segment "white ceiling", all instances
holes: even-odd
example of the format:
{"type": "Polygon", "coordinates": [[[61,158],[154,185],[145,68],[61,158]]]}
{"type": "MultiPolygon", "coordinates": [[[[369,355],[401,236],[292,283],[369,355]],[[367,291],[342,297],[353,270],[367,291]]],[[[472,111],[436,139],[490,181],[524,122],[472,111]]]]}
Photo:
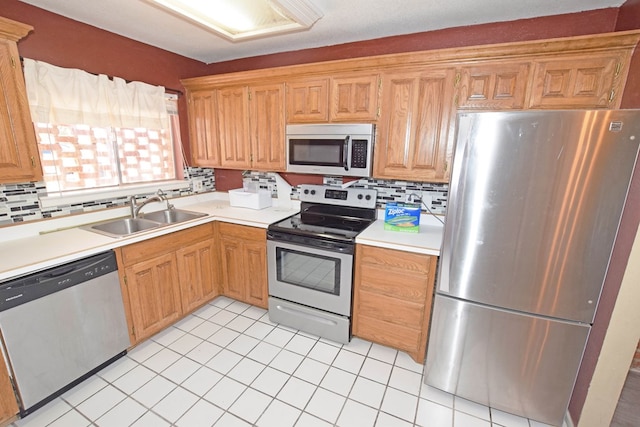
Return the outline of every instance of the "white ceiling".
{"type": "Polygon", "coordinates": [[[323,13],[323,17],[309,30],[242,42],[232,42],[150,4],[145,0],[21,0],[24,2],[93,26],[206,63],[210,63],[280,52],[327,46],[388,36],[415,33],[445,28],[552,15],[621,6],[625,0],[309,0],[323,13]]]}

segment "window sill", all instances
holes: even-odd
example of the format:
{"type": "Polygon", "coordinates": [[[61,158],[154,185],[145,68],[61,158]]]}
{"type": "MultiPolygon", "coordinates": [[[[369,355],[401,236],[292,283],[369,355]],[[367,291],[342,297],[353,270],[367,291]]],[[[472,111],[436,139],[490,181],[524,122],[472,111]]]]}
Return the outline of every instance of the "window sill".
{"type": "Polygon", "coordinates": [[[133,195],[138,195],[155,193],[159,189],[166,191],[181,189],[190,187],[191,183],[185,180],[166,181],[166,182],[135,185],[124,187],[95,190],[84,190],[80,191],[54,194],[40,197],[39,199],[42,208],[46,208],[65,205],[117,198],[133,195]]]}

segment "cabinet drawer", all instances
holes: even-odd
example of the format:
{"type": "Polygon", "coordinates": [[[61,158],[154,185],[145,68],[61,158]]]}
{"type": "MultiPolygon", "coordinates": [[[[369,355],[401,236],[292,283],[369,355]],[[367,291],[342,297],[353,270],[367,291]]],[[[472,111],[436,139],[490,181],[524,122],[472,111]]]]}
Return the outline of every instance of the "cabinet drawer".
{"type": "Polygon", "coordinates": [[[218,225],[218,232],[222,235],[228,235],[238,239],[246,239],[251,240],[266,241],[266,231],[265,229],[248,226],[234,224],[221,222],[218,225]]]}
{"type": "Polygon", "coordinates": [[[410,301],[423,302],[429,291],[430,280],[428,275],[417,276],[416,274],[396,271],[391,271],[381,266],[364,265],[361,269],[359,287],[359,289],[391,296],[395,298],[410,301]]]}
{"type": "Polygon", "coordinates": [[[358,245],[358,261],[364,265],[372,265],[387,269],[403,271],[411,273],[422,273],[427,274],[431,267],[431,261],[432,257],[428,255],[412,253],[408,252],[365,245],[358,245]]]}
{"type": "Polygon", "coordinates": [[[161,236],[122,247],[122,258],[125,265],[129,265],[176,250],[193,243],[214,237],[213,236],[213,223],[209,223],[161,236]]]}
{"type": "MultiPolygon", "coordinates": [[[[357,307],[355,309],[359,316],[363,316],[371,318],[376,318],[382,321],[406,326],[418,330],[422,327],[425,309],[424,304],[418,303],[410,303],[406,301],[387,296],[360,290],[357,295],[356,300],[357,307]]],[[[424,300],[418,300],[420,303],[424,300]]]]}
{"type": "Polygon", "coordinates": [[[388,323],[377,318],[366,318],[359,321],[354,327],[353,333],[358,337],[405,351],[414,357],[414,359],[418,358],[416,354],[422,352],[422,358],[424,358],[424,348],[420,352],[421,342],[421,332],[406,326],[388,323]]]}

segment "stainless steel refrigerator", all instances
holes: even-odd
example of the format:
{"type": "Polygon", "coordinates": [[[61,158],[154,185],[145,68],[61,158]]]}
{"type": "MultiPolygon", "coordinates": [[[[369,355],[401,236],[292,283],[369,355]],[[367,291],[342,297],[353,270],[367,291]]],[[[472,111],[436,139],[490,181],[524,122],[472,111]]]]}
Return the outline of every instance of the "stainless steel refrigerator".
{"type": "Polygon", "coordinates": [[[543,111],[462,113],[458,115],[456,145],[424,377],[425,383],[467,399],[504,411],[553,425],[561,425],[570,399],[603,284],[637,156],[640,139],[640,110],[583,111],[543,111]]]}

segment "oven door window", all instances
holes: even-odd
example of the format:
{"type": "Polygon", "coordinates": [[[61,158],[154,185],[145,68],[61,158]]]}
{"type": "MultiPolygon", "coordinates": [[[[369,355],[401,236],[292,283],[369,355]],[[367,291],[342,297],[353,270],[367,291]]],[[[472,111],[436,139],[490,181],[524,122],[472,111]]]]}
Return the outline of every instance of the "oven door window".
{"type": "Polygon", "coordinates": [[[340,282],[341,260],[337,258],[279,247],[276,248],[277,276],[277,280],[280,282],[302,287],[333,295],[340,295],[340,282]]]}

